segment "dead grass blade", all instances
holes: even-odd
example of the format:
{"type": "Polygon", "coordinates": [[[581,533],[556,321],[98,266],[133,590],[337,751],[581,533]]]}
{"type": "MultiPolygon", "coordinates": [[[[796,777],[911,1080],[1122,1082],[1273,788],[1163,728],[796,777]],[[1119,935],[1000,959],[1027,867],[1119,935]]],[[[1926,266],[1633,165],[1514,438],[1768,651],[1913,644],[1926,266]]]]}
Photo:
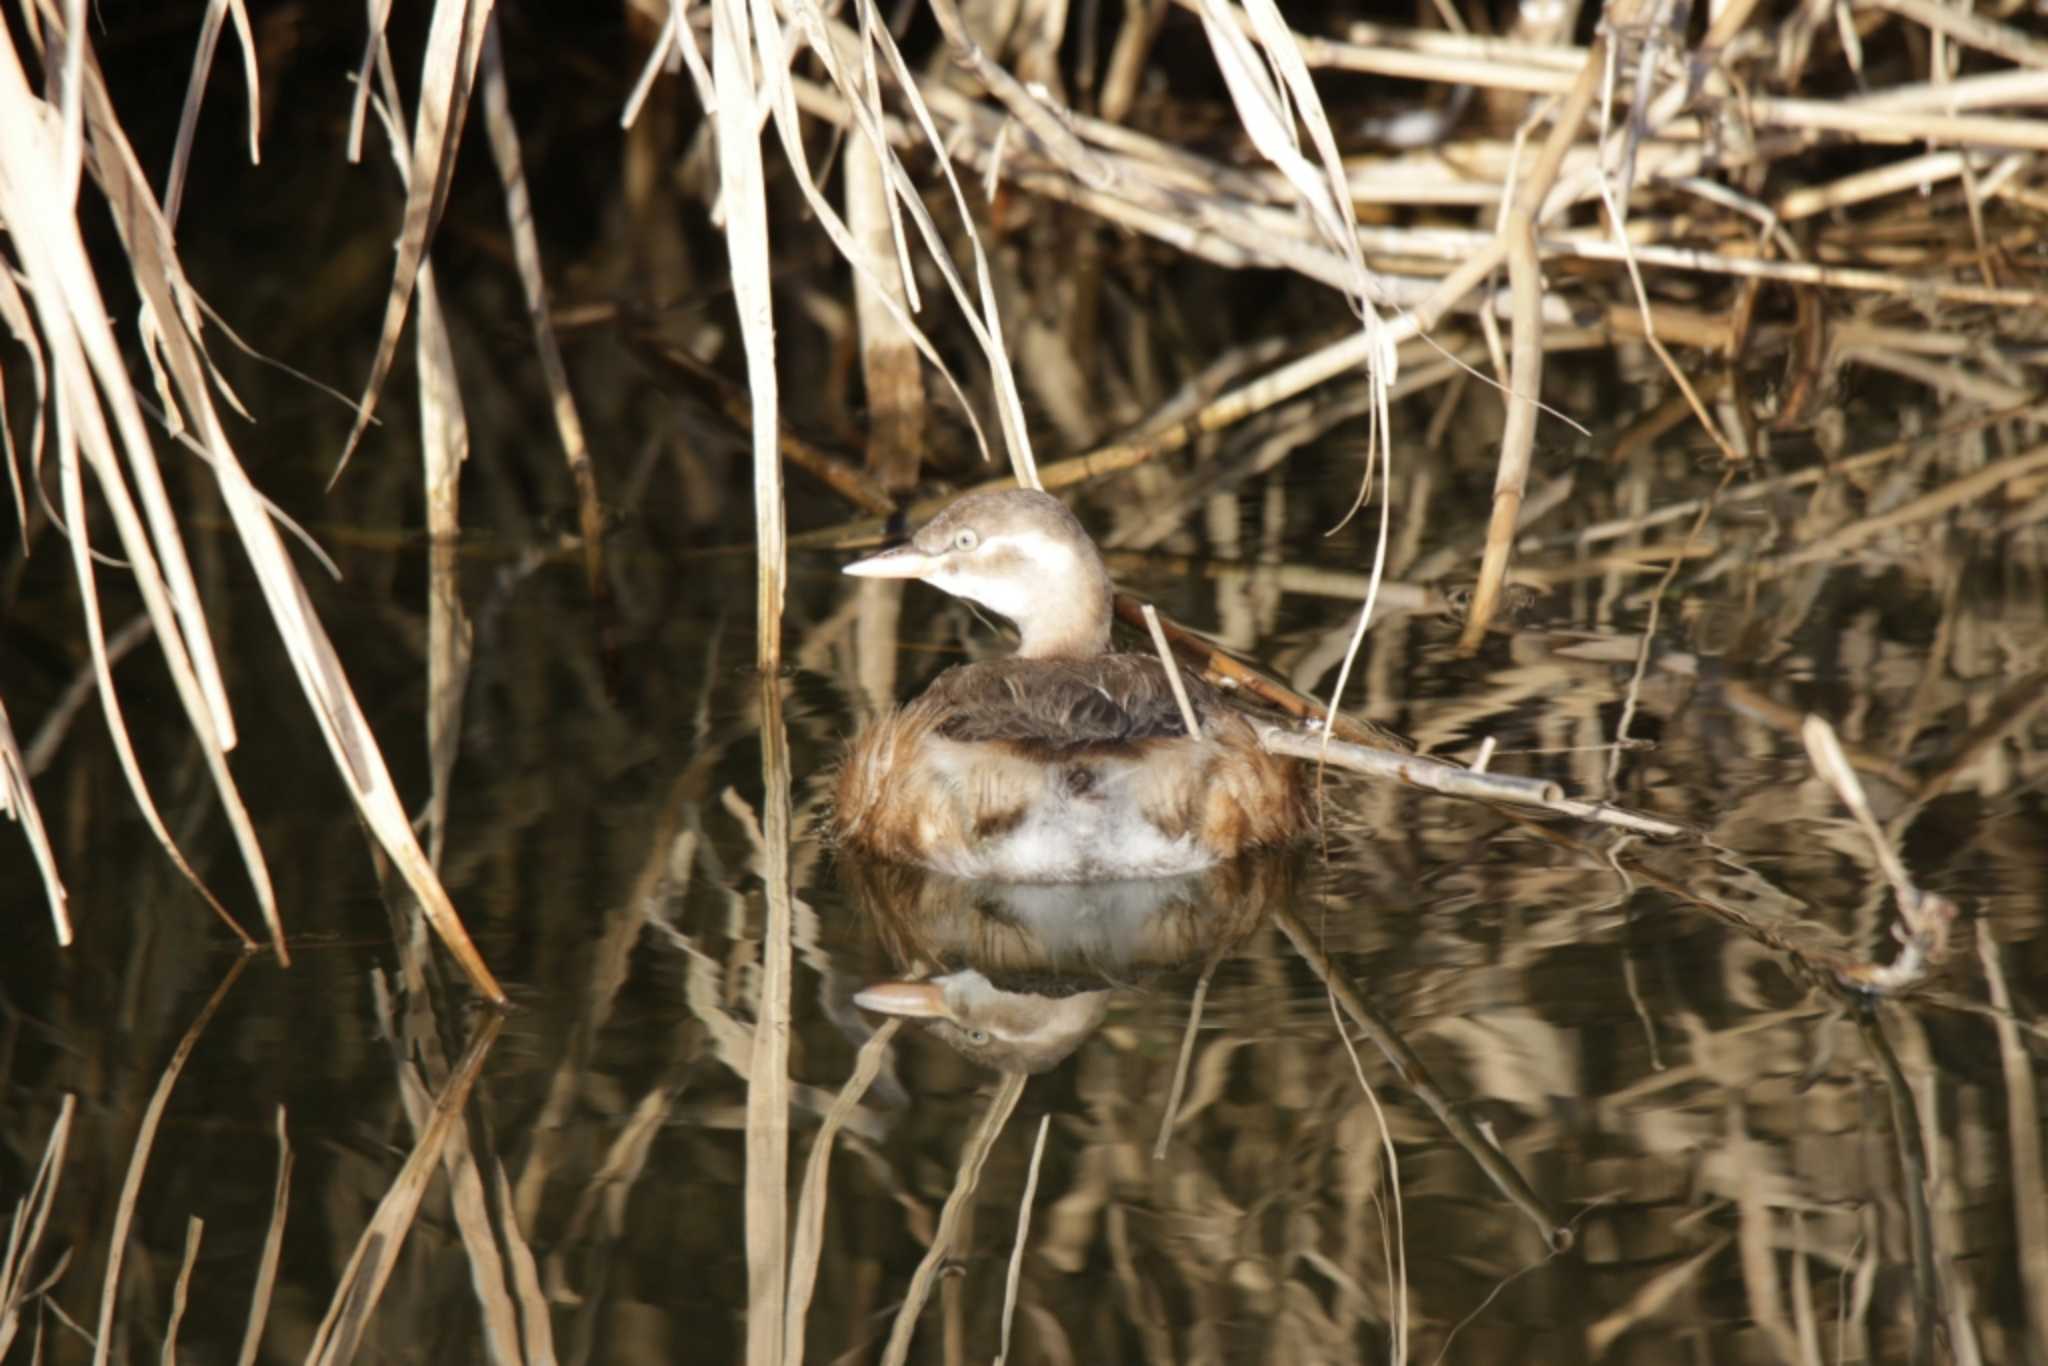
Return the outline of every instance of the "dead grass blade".
{"type": "MultiPolygon", "coordinates": [[[[49,408],[50,379],[42,349],[12,273],[0,270],[0,314],[29,360],[34,397],[33,424],[29,447],[32,472],[40,473],[45,441],[45,421],[49,408]]],[[[0,386],[0,444],[4,444],[9,484],[17,514],[17,524],[25,553],[29,547],[30,522],[10,415],[6,403],[4,386],[0,386]]],[[[35,481],[39,496],[43,498],[40,481],[35,481]]]]}
{"type": "Polygon", "coordinates": [[[247,955],[238,956],[193,1021],[168,1060],[145,1110],[132,1148],[108,1241],[108,1253],[95,1336],[94,1366],[106,1366],[112,1342],[112,1324],[123,1261],[144,1173],[153,1147],[155,1135],[172,1090],[194,1048],[230,990],[251,960],[247,955]]]}
{"type": "Polygon", "coordinates": [[[69,947],[74,935],[67,910],[68,898],[31,786],[27,765],[20,751],[3,702],[0,702],[0,811],[17,821],[36,861],[48,902],[58,944],[69,947]]]}
{"type": "MultiPolygon", "coordinates": [[[[418,843],[365,717],[284,547],[268,508],[236,460],[211,398],[208,370],[197,337],[197,315],[167,228],[117,122],[95,64],[88,66],[95,172],[108,187],[108,199],[146,304],[145,339],[173,384],[201,444],[294,669],[357,808],[423,906],[430,922],[479,992],[500,1005],[504,995],[476,951],[418,843]]],[[[252,831],[236,800],[229,810],[254,878],[262,867],[252,831]]],[[[282,933],[265,876],[259,889],[267,920],[282,958],[282,933]]],[[[158,617],[160,636],[168,623],[158,617]]],[[[103,703],[109,693],[102,675],[103,703]]]]}
{"type": "Polygon", "coordinates": [[[274,1188],[272,1209],[259,1259],[257,1275],[252,1289],[249,1313],[236,1366],[253,1366],[261,1346],[264,1327],[271,1308],[289,1201],[291,1176],[294,1163],[293,1153],[286,1127],[286,1111],[280,1104],[276,1118],[276,1130],[279,1149],[278,1166],[274,1188]]]}
{"type": "Polygon", "coordinates": [[[1348,176],[1300,46],[1272,0],[1244,0],[1247,24],[1267,65],[1261,66],[1224,0],[1200,0],[1204,32],[1225,79],[1236,114],[1255,147],[1282,173],[1325,244],[1342,261],[1345,292],[1360,320],[1371,396],[1363,477],[1353,512],[1370,496],[1376,456],[1382,489],[1380,528],[1366,597],[1332,692],[1324,729],[1328,736],[1373,615],[1391,538],[1392,445],[1390,391],[1398,371],[1398,338],[1383,322],[1374,303],[1376,288],[1361,252],[1348,176]],[[1318,160],[1312,162],[1299,150],[1296,122],[1308,132],[1318,160]]]}
{"type": "Polygon", "coordinates": [[[165,219],[174,231],[179,214],[193,135],[225,17],[232,11],[244,58],[244,74],[248,103],[249,153],[252,164],[260,162],[260,132],[261,102],[255,46],[244,0],[208,0],[179,125],[163,201],[165,219]]]}
{"type": "MultiPolygon", "coordinates": [[[[215,781],[281,955],[283,947],[266,869],[224,758],[234,742],[233,724],[193,579],[119,344],[112,333],[72,206],[49,195],[62,170],[42,103],[30,93],[10,37],[0,37],[0,210],[30,289],[55,384],[60,464],[67,510],[59,520],[68,528],[104,710],[127,778],[153,830],[186,876],[230,926],[234,923],[177,851],[155,810],[129,742],[112,686],[86,528],[80,455],[92,461],[97,482],[162,645],[165,660],[215,781]],[[128,489],[131,476],[143,506],[139,513],[128,489]]],[[[112,115],[83,41],[71,49],[90,81],[78,104],[89,109],[95,144],[95,174],[106,177],[105,124],[112,115]]],[[[51,13],[51,29],[61,32],[61,22],[51,13]]]]}
{"type": "MultiPolygon", "coordinates": [[[[75,530],[70,539],[74,572],[79,581],[98,698],[121,766],[146,822],[176,867],[247,949],[255,943],[199,878],[171,836],[148,790],[113,684],[110,654],[100,614],[93,554],[84,534],[87,516],[78,455],[67,426],[59,425],[59,468],[61,497],[65,518],[75,530]]],[[[168,661],[201,746],[219,782],[225,771],[224,753],[203,707],[195,707],[190,674],[174,625],[155,615],[162,597],[143,591],[168,661]]],[[[251,843],[243,848],[246,861],[254,850],[250,871],[261,901],[274,912],[267,872],[251,833],[251,843]]],[[[239,835],[248,820],[236,797],[228,809],[240,814],[239,835]]],[[[136,563],[138,582],[147,582],[146,558],[136,563]]],[[[289,962],[280,931],[275,940],[281,961],[289,962]]],[[[132,507],[128,519],[116,514],[117,526],[131,525],[132,507]]],[[[102,491],[112,494],[118,487],[101,482],[102,491]]],[[[125,495],[112,499],[117,507],[125,502],[125,495]]]]}
{"type": "Polygon", "coordinates": [[[76,1096],[68,1091],[62,1099],[41,1159],[27,1191],[14,1204],[4,1255],[0,1255],[0,1358],[4,1358],[19,1328],[21,1312],[32,1297],[29,1279],[60,1183],[76,1096]]]}
{"type": "MultiPolygon", "coordinates": [[[[412,156],[403,225],[379,340],[355,420],[329,484],[338,479],[373,416],[381,389],[395,356],[419,272],[445,204],[481,52],[484,30],[492,14],[493,0],[436,0],[423,59],[419,104],[411,145],[412,156]]],[[[381,24],[376,24],[369,51],[374,55],[382,41],[381,24]]],[[[355,147],[356,132],[352,125],[351,146],[355,147]]],[[[365,98],[365,88],[359,87],[358,100],[365,98]]]]}
{"type": "Polygon", "coordinates": [[[421,1128],[417,1142],[358,1239],[306,1356],[309,1366],[338,1366],[353,1359],[414,1219],[420,1201],[454,1134],[472,1087],[505,1019],[494,1013],[484,1018],[421,1128]]]}
{"type": "MultiPolygon", "coordinates": [[[[1026,487],[1039,487],[1036,462],[996,306],[993,279],[971,210],[916,78],[901,55],[872,0],[859,4],[859,36],[826,18],[810,0],[794,5],[794,18],[836,90],[846,99],[848,114],[874,152],[894,193],[891,203],[908,212],[987,361],[1014,477],[1026,487]],[[875,55],[885,60],[935,161],[957,211],[976,272],[977,290],[971,297],[917,188],[892,150],[881,113],[875,55]],[[860,64],[865,78],[857,81],[846,68],[860,64]]],[[[779,25],[757,21],[757,41],[763,42],[762,67],[788,162],[820,225],[856,271],[866,270],[866,256],[813,183],[804,159],[796,101],[779,25]]],[[[898,322],[960,400],[986,458],[989,449],[974,409],[923,333],[904,314],[898,322]]],[[[906,289],[912,307],[916,305],[915,289],[906,289]]],[[[876,300],[893,309],[885,294],[876,300]]]]}

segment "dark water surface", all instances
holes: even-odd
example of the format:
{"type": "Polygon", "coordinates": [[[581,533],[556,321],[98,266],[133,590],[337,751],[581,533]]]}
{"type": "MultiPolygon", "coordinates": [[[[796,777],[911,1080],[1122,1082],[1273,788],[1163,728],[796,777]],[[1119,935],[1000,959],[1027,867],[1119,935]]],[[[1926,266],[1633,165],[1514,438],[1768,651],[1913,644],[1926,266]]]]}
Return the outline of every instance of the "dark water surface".
{"type": "MultiPolygon", "coordinates": [[[[864,632],[897,588],[858,585],[808,556],[797,563],[798,666],[776,684],[795,777],[791,1152],[800,1165],[874,1022],[849,997],[902,971],[890,953],[994,957],[1026,989],[1066,995],[1018,928],[1028,916],[1160,919],[1155,943],[1069,947],[1107,993],[1073,1055],[1033,1078],[992,1150],[914,1351],[991,1358],[1035,1126],[1050,1117],[1013,1332],[1027,1360],[1378,1358],[1391,1331],[1389,1247],[1404,1250],[1410,1357],[1459,1359],[1772,1360],[1817,1342],[1822,1359],[1903,1359],[1923,1314],[1947,1344],[1968,1332],[1986,1360],[2030,1360],[2027,1258],[2043,1252],[2035,986],[2043,977],[2041,723],[2028,720],[1923,800],[1871,781],[1914,877],[1963,907],[1947,957],[1913,999],[1864,1009],[1830,983],[1835,966],[1894,957],[1892,903],[1869,851],[1772,707],[1833,709],[1849,742],[1935,771],[2009,682],[2000,642],[2041,638],[2041,604],[1991,600],[1997,568],[1962,566],[1945,661],[1932,661],[1899,578],[1844,565],[1810,586],[1834,605],[1765,663],[1703,653],[1677,628],[1654,639],[1635,730],[1658,740],[1608,773],[1610,733],[1632,670],[1612,617],[1552,594],[1529,625],[1463,661],[1446,616],[1390,616],[1370,647],[1371,714],[1453,754],[1492,734],[1503,770],[1539,773],[1702,828],[1704,838],[1652,844],[1566,823],[1526,829],[1481,806],[1333,777],[1322,846],[1161,910],[1060,890],[1017,912],[837,863],[818,839],[829,765],[861,713],[864,675],[901,694],[991,631],[921,585],[902,595],[901,651],[864,632]],[[1374,1041],[1348,1054],[1316,954],[1379,1018],[1437,1095],[1521,1175],[1536,1206],[1517,1206],[1374,1041]],[[1194,987],[1209,976],[1178,1123],[1154,1157],[1194,987]],[[1569,1250],[1547,1251],[1541,1219],[1569,1224],[1569,1250]],[[1398,1212],[1381,1165],[1388,1140],[1400,1161],[1398,1212]]],[[[742,559],[665,559],[628,534],[618,572],[661,591],[621,597],[623,687],[608,695],[571,565],[520,582],[479,649],[445,860],[447,885],[515,1002],[460,1116],[500,1226],[498,1286],[524,1287],[563,1360],[732,1360],[745,1335],[744,1116],[764,917],[762,683],[751,669],[742,559]]],[[[206,1221],[180,1340],[199,1360],[228,1356],[238,1340],[274,1192],[280,1112],[294,1158],[267,1359],[300,1356],[374,1207],[407,1157],[436,1075],[481,1021],[438,968],[411,990],[358,830],[306,733],[281,703],[238,761],[272,859],[296,963],[255,960],[226,991],[167,1102],[141,1187],[114,1328],[134,1356],[163,1334],[190,1216],[206,1221]]],[[[34,883],[11,847],[18,941],[5,960],[6,1187],[22,1191],[64,1099],[77,1105],[46,1249],[72,1255],[39,1326],[59,1360],[80,1350],[55,1311],[93,1318],[115,1204],[145,1108],[175,1045],[238,957],[123,804],[99,728],[85,723],[39,788],[72,873],[80,944],[59,952],[36,917],[34,883]]],[[[903,1032],[841,1131],[824,1192],[822,1259],[804,1333],[815,1360],[878,1354],[998,1078],[926,1031],[903,1032]]],[[[366,1330],[364,1360],[479,1359],[486,1353],[476,1258],[437,1179],[366,1330]]],[[[168,738],[156,742],[166,807],[218,886],[236,878],[217,820],[168,738]]],[[[1255,654],[1284,666],[1346,623],[1344,604],[1270,594],[1255,654]]],[[[1195,623],[1260,618],[1256,575],[1241,602],[1187,578],[1125,576],[1195,623]]],[[[391,688],[372,709],[393,753],[420,731],[416,691],[391,688]]],[[[363,660],[403,652],[406,618],[397,607],[347,639],[363,660]]]]}
{"type": "MultiPolygon", "coordinates": [[[[608,607],[595,606],[562,531],[574,521],[486,170],[459,176],[439,256],[473,430],[460,589],[477,630],[442,865],[446,887],[514,1005],[494,1026],[380,878],[199,468],[172,465],[245,738],[233,761],[269,859],[294,963],[241,956],[138,817],[90,701],[34,785],[71,892],[77,945],[57,949],[24,846],[0,830],[11,930],[0,960],[0,1221],[28,1189],[60,1120],[69,1134],[12,1361],[88,1359],[126,1180],[140,1179],[111,1318],[114,1360],[156,1359],[180,1300],[179,1355],[228,1362],[242,1341],[288,1141],[285,1217],[260,1359],[300,1360],[340,1295],[366,1361],[734,1361],[746,1351],[750,1300],[788,1248],[748,1273],[746,1133],[770,888],[785,856],[794,897],[785,1213],[819,1238],[801,1340],[812,1362],[880,1360],[961,1175],[975,1172],[909,1350],[917,1361],[993,1360],[1037,1133],[1045,1122],[1009,1340],[1016,1361],[1976,1361],[2048,1365],[2048,1175],[2043,1172],[2043,984],[2048,982],[2048,509],[2038,477],[1800,561],[1799,551],[2039,439],[2037,426],[1982,424],[1847,476],[1822,461],[1982,415],[1911,387],[1846,393],[1839,439],[1788,438],[1737,477],[1670,586],[1659,580],[1693,515],[1613,536],[1592,529],[1714,493],[1721,476],[1682,433],[1610,463],[1616,437],[1669,394],[1639,347],[1557,362],[1544,396],[1594,425],[1590,441],[1544,452],[1518,568],[1528,601],[1469,658],[1448,603],[1473,572],[1486,516],[1501,405],[1474,383],[1436,446],[1422,442],[1442,393],[1400,406],[1391,592],[1346,703],[1435,753],[1543,777],[1693,830],[1662,841],[1332,775],[1315,846],[1189,887],[1001,896],[848,865],[821,842],[832,763],[861,721],[959,658],[1005,648],[996,629],[932,590],[842,579],[843,553],[795,554],[782,677],[756,674],[746,445],[714,401],[657,384],[631,338],[648,318],[739,376],[721,273],[697,197],[622,192],[629,153],[682,165],[690,116],[661,106],[624,150],[611,128],[635,60],[550,104],[514,71],[559,305],[597,315],[567,346],[608,509],[608,607]],[[913,1026],[861,1057],[878,1022],[854,993],[967,963],[1071,1031],[1018,1089],[977,1038],[913,1026]],[[1841,985],[1898,957],[1898,910],[1877,856],[1799,740],[1809,711],[1835,725],[1911,878],[1960,908],[1937,963],[1888,1000],[1841,985]],[[342,1289],[373,1216],[430,1130],[429,1180],[381,1291],[342,1289]],[[766,736],[787,740],[792,839],[771,848],[773,794],[766,736]],[[216,1006],[152,1121],[165,1069],[211,1001],[216,1006]],[[800,1186],[827,1123],[837,1135],[819,1187],[800,1186]],[[1177,1113],[1168,1113],[1196,995],[1201,995],[1177,1113]],[[189,1221],[205,1222],[182,1290],[189,1221]]],[[[1121,584],[1306,690],[1328,694],[1378,520],[1339,523],[1359,478],[1356,422],[1264,473],[1262,449],[1297,412],[1077,497],[1121,584]]],[[[347,389],[365,372],[397,204],[386,169],[342,165],[347,25],[299,50],[329,84],[277,110],[262,174],[202,139],[185,241],[199,287],[261,345],[347,389]]],[[[408,803],[425,804],[425,559],[410,370],[401,362],[380,428],[327,496],[347,414],[306,387],[225,356],[259,421],[235,434],[253,477],[336,555],[341,583],[300,562],[408,803]]],[[[1046,229],[1107,253],[1097,436],[1158,406],[1224,342],[1328,337],[1348,316],[1323,290],[1157,261],[1064,219],[1046,229]]],[[[151,789],[204,879],[256,930],[248,883],[151,643],[116,669],[151,789]]],[[[26,742],[85,664],[65,547],[45,524],[32,556],[8,559],[0,692],[26,742]]],[[[840,352],[795,301],[845,298],[828,258],[786,247],[784,356],[792,415],[848,442],[840,352]]],[[[995,254],[1010,285],[1070,259],[1024,231],[995,254]]],[[[791,526],[830,526],[848,512],[792,475],[791,526]]],[[[110,624],[137,606],[107,571],[110,624]]]]}

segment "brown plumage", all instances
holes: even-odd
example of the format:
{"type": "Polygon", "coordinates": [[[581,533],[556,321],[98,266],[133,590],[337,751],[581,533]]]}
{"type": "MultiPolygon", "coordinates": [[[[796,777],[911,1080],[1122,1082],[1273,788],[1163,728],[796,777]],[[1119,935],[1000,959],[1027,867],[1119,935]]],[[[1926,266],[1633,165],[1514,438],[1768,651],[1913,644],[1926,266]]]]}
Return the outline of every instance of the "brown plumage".
{"type": "Polygon", "coordinates": [[[1298,764],[1263,751],[1248,723],[1198,680],[1185,680],[1202,735],[1189,737],[1161,663],[1150,656],[1107,653],[1110,588],[1098,552],[1064,507],[1043,493],[1018,490],[969,496],[942,513],[907,545],[849,566],[848,573],[921,578],[997,610],[1018,623],[1024,639],[1017,657],[949,669],[908,705],[877,720],[853,742],[839,775],[834,825],[840,843],[870,854],[970,877],[1015,881],[1070,882],[1180,874],[1297,837],[1307,826],[1298,764]]]}

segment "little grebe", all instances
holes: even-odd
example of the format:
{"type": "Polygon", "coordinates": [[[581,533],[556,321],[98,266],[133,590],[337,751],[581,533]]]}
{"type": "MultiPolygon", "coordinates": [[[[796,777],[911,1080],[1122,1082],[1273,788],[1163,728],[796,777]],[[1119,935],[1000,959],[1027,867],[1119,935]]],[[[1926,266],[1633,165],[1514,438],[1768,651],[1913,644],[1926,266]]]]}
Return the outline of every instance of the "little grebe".
{"type": "Polygon", "coordinates": [[[1063,503],[1039,491],[1007,490],[969,495],[943,511],[905,545],[850,564],[844,571],[860,577],[917,578],[1009,617],[1023,637],[1015,657],[951,668],[912,702],[876,721],[853,742],[839,775],[834,821],[839,842],[862,853],[932,867],[953,876],[1015,882],[1074,882],[1168,876],[1199,870],[1248,850],[1290,842],[1307,828],[1299,765],[1263,751],[1250,725],[1196,678],[1184,679],[1202,734],[1189,737],[1162,664],[1153,656],[1109,652],[1112,588],[1100,553],[1063,503]]]}

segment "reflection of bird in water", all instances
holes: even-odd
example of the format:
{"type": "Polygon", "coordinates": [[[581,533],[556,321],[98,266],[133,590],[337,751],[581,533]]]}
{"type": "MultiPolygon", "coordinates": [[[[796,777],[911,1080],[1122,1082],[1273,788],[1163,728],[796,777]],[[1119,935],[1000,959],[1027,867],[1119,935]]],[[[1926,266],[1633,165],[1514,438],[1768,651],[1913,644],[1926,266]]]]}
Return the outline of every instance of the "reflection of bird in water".
{"type": "Polygon", "coordinates": [[[1215,962],[1251,932],[1291,888],[1292,859],[1270,853],[1245,856],[1201,874],[1090,884],[1039,885],[960,880],[902,864],[855,858],[841,860],[857,901],[877,937],[907,979],[877,983],[854,995],[855,1003],[869,1010],[914,1020],[968,1058],[997,1070],[1042,1072],[1062,1061],[1102,1023],[1112,991],[1184,965],[1215,962]]]}
{"type": "Polygon", "coordinates": [[[918,532],[910,543],[847,566],[851,575],[921,579],[1011,618],[1023,635],[1016,657],[950,668],[908,705],[875,721],[853,742],[839,776],[833,821],[840,844],[865,854],[924,865],[956,876],[1020,882],[1074,882],[1167,876],[1199,870],[1253,849],[1286,844],[1308,828],[1300,765],[1262,750],[1250,725],[1196,678],[1185,682],[1202,734],[1189,736],[1162,663],[1148,655],[1109,653],[1112,589],[1101,555],[1059,500],[1030,490],[1007,490],[963,497],[918,532]]]}
{"type": "Polygon", "coordinates": [[[1110,994],[1107,989],[1083,990],[1064,996],[1002,990],[977,970],[966,969],[922,982],[890,981],[872,985],[853,996],[856,1004],[869,1011],[915,1020],[969,1059],[999,1071],[1045,1072],[1072,1053],[1103,1019],[1110,994]]]}

